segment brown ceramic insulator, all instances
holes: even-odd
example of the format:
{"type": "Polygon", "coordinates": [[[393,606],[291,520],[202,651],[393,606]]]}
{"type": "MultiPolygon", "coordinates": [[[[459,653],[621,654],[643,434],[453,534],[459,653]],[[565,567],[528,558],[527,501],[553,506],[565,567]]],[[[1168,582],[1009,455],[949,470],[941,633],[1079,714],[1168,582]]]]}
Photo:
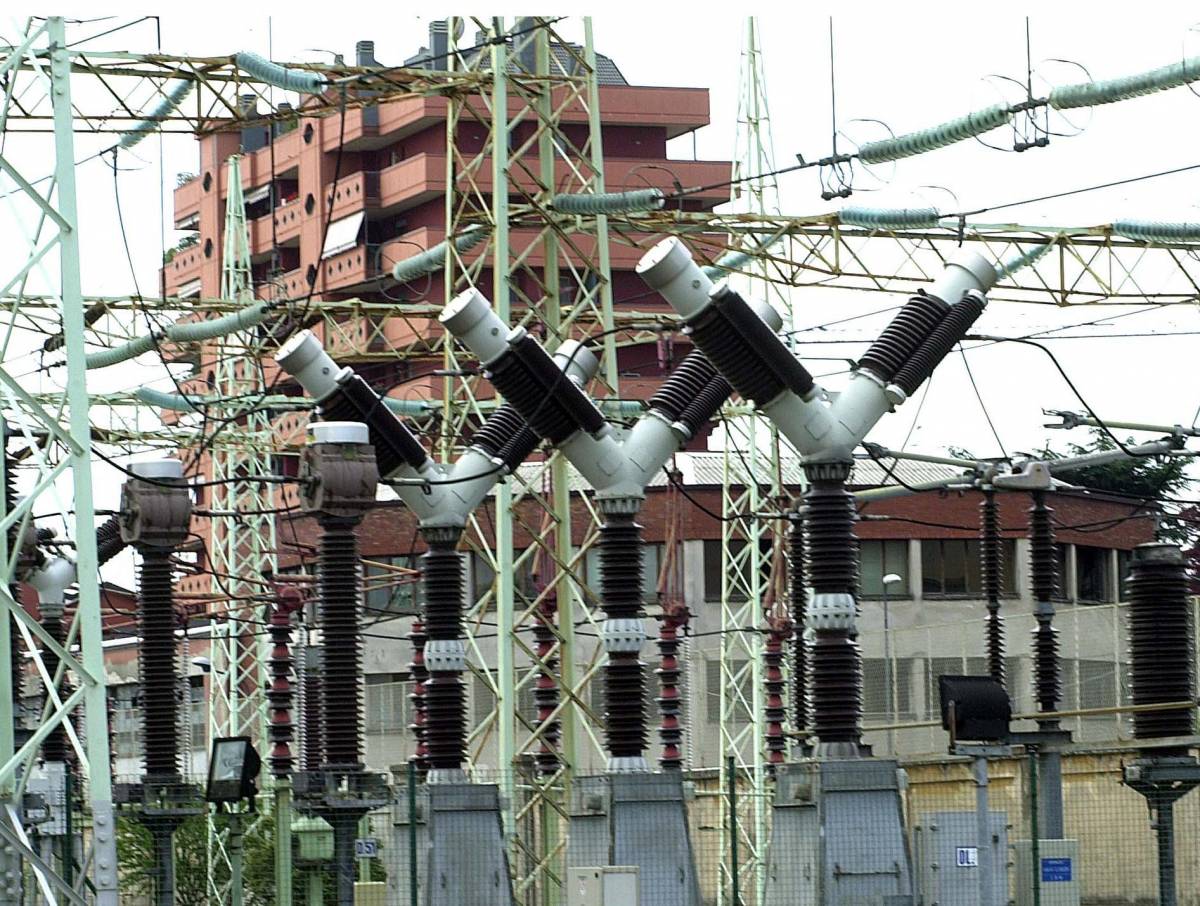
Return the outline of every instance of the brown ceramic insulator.
{"type": "Polygon", "coordinates": [[[292,715],[293,701],[292,673],[294,662],[292,651],[292,608],[281,599],[272,609],[268,629],[272,645],[269,660],[271,680],[267,695],[270,712],[268,733],[271,745],[269,758],[273,775],[277,778],[283,779],[290,776],[294,767],[292,744],[295,733],[292,715]]]}
{"type": "Polygon", "coordinates": [[[558,673],[557,640],[554,628],[557,615],[557,596],[552,592],[548,592],[539,604],[533,629],[535,649],[540,665],[534,684],[534,703],[537,711],[535,721],[539,731],[539,745],[535,758],[538,770],[543,776],[549,776],[557,772],[560,764],[559,745],[561,738],[561,723],[555,716],[559,703],[559,691],[556,677],[558,673]]]}
{"type": "Polygon", "coordinates": [[[773,771],[774,765],[781,764],[786,760],[786,739],[784,731],[786,712],[784,697],[785,684],[783,672],[784,646],[788,633],[782,629],[772,628],[767,634],[763,657],[764,666],[765,716],[765,745],[768,770],[773,771]]]}
{"type": "Polygon", "coordinates": [[[675,611],[665,614],[661,622],[657,645],[660,657],[660,665],[656,672],[659,679],[660,694],[657,699],[660,715],[659,735],[662,747],[659,763],[664,770],[680,770],[683,762],[681,747],[683,735],[682,714],[682,701],[679,687],[681,672],[679,660],[680,632],[687,625],[688,617],[686,609],[681,606],[675,611]]]}
{"type": "Polygon", "coordinates": [[[413,621],[409,636],[413,649],[413,655],[410,664],[410,676],[412,684],[412,690],[409,697],[412,705],[412,723],[408,726],[414,737],[414,754],[410,757],[419,775],[423,778],[428,768],[427,749],[425,741],[426,712],[425,707],[425,690],[429,676],[424,659],[424,647],[427,640],[423,622],[418,616],[413,621]]]}

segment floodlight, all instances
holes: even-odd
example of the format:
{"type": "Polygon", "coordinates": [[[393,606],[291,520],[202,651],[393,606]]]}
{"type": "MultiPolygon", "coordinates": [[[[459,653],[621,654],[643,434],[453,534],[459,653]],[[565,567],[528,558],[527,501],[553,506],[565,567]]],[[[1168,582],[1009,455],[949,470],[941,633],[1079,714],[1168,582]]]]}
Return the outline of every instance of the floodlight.
{"type": "Polygon", "coordinates": [[[206,801],[217,803],[232,803],[244,800],[253,800],[258,791],[255,782],[260,770],[261,760],[249,736],[217,738],[213,741],[205,797],[206,801]]]}

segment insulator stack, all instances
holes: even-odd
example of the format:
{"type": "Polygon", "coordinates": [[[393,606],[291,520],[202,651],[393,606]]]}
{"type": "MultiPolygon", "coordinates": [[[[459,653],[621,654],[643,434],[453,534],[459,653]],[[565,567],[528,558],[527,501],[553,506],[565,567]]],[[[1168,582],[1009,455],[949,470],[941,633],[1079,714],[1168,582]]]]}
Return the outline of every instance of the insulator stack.
{"type": "Polygon", "coordinates": [[[484,450],[490,456],[503,462],[510,470],[514,469],[530,455],[539,442],[538,436],[526,423],[524,419],[512,405],[504,404],[492,413],[474,434],[471,440],[471,444],[484,450]]]}
{"type": "Polygon", "coordinates": [[[858,582],[858,544],[853,528],[855,518],[854,497],[844,489],[851,465],[846,463],[810,463],[805,466],[810,485],[804,496],[806,565],[813,592],[807,623],[815,629],[810,673],[813,732],[821,745],[857,748],[860,742],[863,695],[861,653],[856,637],[855,625],[858,582]]]}
{"type": "Polygon", "coordinates": [[[907,361],[897,371],[892,380],[910,397],[964,336],[986,308],[986,299],[981,293],[969,292],[958,302],[951,305],[946,315],[907,361]]]}
{"type": "Polygon", "coordinates": [[[418,615],[412,622],[409,638],[413,647],[413,655],[410,665],[411,692],[409,696],[412,707],[413,720],[409,727],[414,739],[414,752],[410,759],[414,764],[419,776],[423,779],[428,769],[428,753],[425,738],[425,731],[427,721],[425,695],[429,675],[425,665],[424,650],[427,638],[422,621],[418,615]]]}
{"type": "Polygon", "coordinates": [[[320,769],[346,774],[363,772],[362,745],[363,714],[362,689],[362,568],[355,528],[374,505],[379,473],[367,426],[356,422],[325,422],[312,425],[314,441],[306,447],[301,464],[301,501],[304,511],[315,515],[321,528],[318,558],[318,618],[322,633],[322,658],[320,684],[320,713],[324,760],[320,769]]]}
{"type": "Polygon", "coordinates": [[[659,763],[664,770],[681,770],[683,760],[681,748],[683,735],[682,718],[682,701],[679,687],[681,674],[679,659],[680,633],[687,625],[690,616],[684,604],[680,603],[663,613],[657,645],[660,657],[660,665],[656,672],[659,679],[660,694],[657,699],[660,715],[659,735],[662,747],[659,763]]]}
{"type": "Polygon", "coordinates": [[[641,526],[636,523],[632,512],[605,512],[605,520],[599,530],[601,606],[606,616],[605,641],[609,659],[605,667],[606,744],[610,759],[641,759],[647,744],[646,719],[644,708],[644,665],[639,659],[642,606],[642,555],[641,526]]]}
{"type": "Polygon", "coordinates": [[[104,522],[96,529],[98,566],[102,566],[123,550],[126,545],[121,535],[119,518],[114,516],[104,522]]]}
{"type": "Polygon", "coordinates": [[[981,579],[986,602],[987,614],[985,618],[986,653],[989,676],[1001,684],[1005,684],[1005,652],[1003,619],[1000,614],[1000,600],[1004,583],[1004,550],[1000,527],[999,509],[994,490],[986,487],[981,505],[980,557],[981,579]]]}
{"type": "MultiPolygon", "coordinates": [[[[1050,712],[1057,710],[1061,697],[1058,631],[1053,625],[1054,607],[1053,599],[1058,591],[1058,568],[1052,519],[1053,510],[1045,504],[1045,491],[1032,491],[1033,504],[1029,511],[1030,564],[1031,584],[1035,600],[1036,627],[1033,631],[1035,701],[1039,711],[1050,712]]],[[[1057,721],[1041,721],[1046,726],[1056,725],[1057,721]]]]}
{"type": "MultiPolygon", "coordinates": [[[[11,687],[13,691],[13,703],[12,716],[14,728],[19,734],[24,724],[23,688],[24,684],[23,657],[24,653],[20,633],[10,630],[10,659],[11,687]]],[[[5,508],[5,515],[12,512],[17,504],[15,481],[15,459],[7,452],[7,424],[0,420],[0,441],[4,441],[4,484],[3,488],[5,508]]],[[[7,531],[8,549],[11,555],[18,541],[18,528],[15,523],[7,531]]],[[[9,593],[14,601],[21,601],[20,587],[16,582],[9,585],[9,593]]]]}
{"type": "MultiPolygon", "coordinates": [[[[1133,552],[1128,588],[1133,703],[1137,706],[1195,701],[1194,629],[1188,597],[1189,585],[1184,557],[1177,546],[1159,543],[1139,545],[1133,552]]],[[[1133,720],[1134,737],[1139,740],[1190,736],[1194,731],[1194,706],[1176,709],[1135,713],[1133,720]]]]}
{"type": "Polygon", "coordinates": [[[301,765],[302,770],[306,772],[318,772],[324,762],[324,736],[321,712],[321,691],[320,664],[323,659],[321,652],[317,646],[307,646],[304,650],[304,662],[300,677],[301,765]]]}
{"type": "Polygon", "coordinates": [[[786,761],[786,740],[784,732],[784,722],[786,715],[784,696],[785,684],[783,672],[784,644],[790,632],[785,628],[773,625],[767,633],[764,650],[764,665],[765,717],[766,721],[765,740],[767,767],[772,774],[775,766],[786,761]]]}
{"type": "Polygon", "coordinates": [[[881,380],[890,381],[931,333],[949,310],[947,302],[930,295],[920,294],[911,298],[901,309],[859,361],[859,367],[870,371],[881,380]]]}
{"type": "Polygon", "coordinates": [[[793,730],[798,734],[802,749],[805,745],[810,727],[809,700],[809,678],[810,660],[805,631],[807,624],[807,594],[805,572],[804,515],[803,510],[798,510],[792,519],[789,535],[789,591],[791,616],[793,627],[792,691],[791,700],[793,719],[793,730]]]}
{"type": "Polygon", "coordinates": [[[175,616],[172,598],[171,551],[160,547],[145,546],[140,548],[141,561],[138,579],[138,616],[141,639],[139,659],[142,729],[146,774],[148,778],[162,779],[177,778],[179,774],[179,750],[177,736],[178,706],[175,677],[175,616]]]}
{"type": "Polygon", "coordinates": [[[430,770],[459,771],[466,761],[466,714],[465,693],[461,678],[464,662],[462,607],[464,588],[463,558],[455,549],[462,530],[457,528],[422,530],[429,548],[421,558],[421,576],[424,593],[424,627],[428,637],[424,651],[429,677],[424,690],[426,726],[424,732],[430,770]]]}
{"type": "Polygon", "coordinates": [[[556,773],[560,765],[559,746],[561,738],[561,723],[554,715],[559,705],[559,691],[556,679],[559,661],[555,653],[557,640],[555,626],[558,609],[556,592],[549,591],[544,596],[538,607],[533,628],[535,649],[540,665],[534,688],[534,702],[537,710],[536,723],[539,730],[539,747],[535,757],[539,773],[546,777],[556,773]]]}
{"type": "Polygon", "coordinates": [[[267,695],[271,715],[269,721],[269,734],[271,745],[270,762],[275,778],[286,779],[291,775],[294,765],[292,746],[294,727],[292,718],[293,694],[291,679],[294,662],[292,651],[292,615],[301,608],[302,594],[293,586],[278,589],[276,602],[271,611],[268,629],[272,645],[269,662],[271,682],[267,695]]]}
{"type": "Polygon", "coordinates": [[[323,516],[320,520],[322,530],[318,559],[319,611],[324,655],[321,674],[321,721],[323,730],[325,766],[345,770],[356,770],[362,768],[361,745],[363,724],[360,679],[362,673],[361,604],[362,575],[358,544],[354,529],[358,520],[334,516],[323,516]]]}

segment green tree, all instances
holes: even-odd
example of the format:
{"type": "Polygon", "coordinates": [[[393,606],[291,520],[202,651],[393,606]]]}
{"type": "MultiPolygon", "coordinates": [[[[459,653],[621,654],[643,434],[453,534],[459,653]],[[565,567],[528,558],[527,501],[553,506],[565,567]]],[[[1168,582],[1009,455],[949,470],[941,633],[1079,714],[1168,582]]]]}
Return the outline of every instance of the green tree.
{"type": "MultiPolygon", "coordinates": [[[[178,906],[209,906],[208,883],[207,825],[203,815],[187,818],[177,829],[174,836],[175,868],[175,901],[178,906]]],[[[150,897],[154,892],[156,880],[156,865],[153,841],[150,831],[133,816],[126,816],[117,822],[118,861],[123,891],[136,896],[150,897]]]]}

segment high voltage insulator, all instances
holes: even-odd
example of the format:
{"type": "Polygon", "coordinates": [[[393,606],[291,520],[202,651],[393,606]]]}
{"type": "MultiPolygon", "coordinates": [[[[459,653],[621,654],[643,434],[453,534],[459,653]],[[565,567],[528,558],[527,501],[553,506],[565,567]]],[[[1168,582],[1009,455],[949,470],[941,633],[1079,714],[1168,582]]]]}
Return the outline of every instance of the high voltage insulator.
{"type": "Polygon", "coordinates": [[[271,744],[270,762],[274,777],[281,779],[288,778],[294,768],[294,754],[291,746],[294,736],[294,728],[292,712],[294,699],[291,677],[293,671],[292,634],[293,615],[302,610],[303,596],[296,586],[279,586],[276,591],[276,601],[271,609],[268,630],[272,644],[269,662],[272,681],[266,695],[271,713],[268,725],[271,744]]]}
{"type": "Polygon", "coordinates": [[[318,608],[324,654],[321,673],[321,721],[324,738],[324,769],[342,772],[362,771],[362,655],[361,618],[362,596],[361,565],[355,528],[375,503],[378,473],[366,426],[356,422],[323,422],[312,425],[314,441],[305,448],[301,468],[301,501],[304,511],[315,514],[322,529],[318,561],[318,608]]]}
{"type": "Polygon", "coordinates": [[[540,666],[534,684],[534,700],[539,738],[538,750],[534,758],[541,776],[550,776],[556,773],[560,765],[559,745],[561,738],[561,722],[554,716],[560,701],[558,685],[556,680],[559,664],[555,626],[558,609],[556,590],[548,590],[538,606],[533,629],[535,652],[540,666]]]}
{"type": "Polygon", "coordinates": [[[838,220],[840,224],[880,230],[917,229],[926,229],[935,227],[939,224],[941,215],[935,207],[919,208],[901,208],[895,209],[849,206],[841,209],[838,213],[838,220]]]}
{"type": "Polygon", "coordinates": [[[244,51],[235,54],[233,58],[237,67],[254,78],[280,89],[302,93],[318,93],[329,83],[327,78],[315,72],[282,66],[266,59],[254,52],[244,51]]]}
{"type": "Polygon", "coordinates": [[[192,90],[194,84],[190,79],[178,83],[160,99],[150,113],[130,130],[122,134],[118,144],[121,149],[131,149],[149,135],[157,131],[165,119],[176,111],[192,90]]]}
{"type": "Polygon", "coordinates": [[[860,147],[858,156],[864,163],[871,164],[892,161],[924,153],[954,144],[986,133],[1008,122],[1013,114],[1005,104],[997,104],[934,126],[892,138],[866,143],[860,147]]]}
{"type": "Polygon", "coordinates": [[[813,593],[808,612],[808,626],[814,630],[811,673],[812,729],[821,746],[856,755],[861,738],[862,690],[861,654],[854,629],[858,580],[858,544],[853,528],[855,517],[854,497],[844,489],[851,467],[847,462],[805,463],[809,486],[804,495],[806,564],[813,593]]]}
{"type": "Polygon", "coordinates": [[[605,716],[606,744],[612,766],[631,765],[642,761],[647,742],[644,702],[644,666],[637,656],[645,637],[641,621],[642,558],[641,528],[635,520],[634,513],[618,509],[604,513],[597,544],[600,560],[600,604],[606,618],[601,628],[602,640],[609,659],[605,667],[605,716]]]}
{"type": "Polygon", "coordinates": [[[807,624],[807,591],[806,587],[804,509],[798,509],[792,518],[789,536],[789,589],[790,615],[793,627],[792,688],[791,697],[793,730],[797,733],[802,751],[807,749],[807,738],[810,726],[809,705],[809,662],[808,643],[805,632],[807,624]]]}
{"type": "Polygon", "coordinates": [[[1113,233],[1128,238],[1149,242],[1165,243],[1176,242],[1191,242],[1200,241],[1200,223],[1192,222],[1173,222],[1130,220],[1116,220],[1112,226],[1113,233]]]}
{"type": "Polygon", "coordinates": [[[301,769],[307,773],[314,774],[320,770],[324,760],[324,736],[321,715],[321,668],[322,654],[319,646],[309,645],[302,650],[303,660],[299,678],[301,746],[301,769]]]}
{"type": "Polygon", "coordinates": [[[1000,530],[999,511],[994,488],[986,487],[983,492],[983,500],[980,505],[981,526],[980,531],[980,570],[987,611],[985,619],[986,653],[989,675],[1000,684],[1005,684],[1004,635],[1003,619],[1000,614],[1000,601],[1004,584],[1004,546],[1000,530]]]}
{"type": "Polygon", "coordinates": [[[977,291],[970,290],[963,294],[962,299],[953,303],[935,327],[894,375],[893,386],[888,388],[890,394],[900,400],[894,388],[899,388],[905,399],[911,396],[932,373],[945,357],[965,336],[968,330],[982,314],[987,304],[987,297],[977,291]]]}
{"type": "Polygon", "coordinates": [[[450,772],[439,777],[462,771],[466,758],[466,706],[461,674],[465,667],[465,647],[463,641],[462,606],[464,590],[463,559],[455,549],[462,529],[454,528],[428,528],[421,532],[430,548],[421,556],[421,573],[424,596],[423,622],[427,638],[424,647],[424,661],[429,674],[424,691],[425,719],[424,737],[430,772],[450,772]]]}
{"type": "Polygon", "coordinates": [[[663,191],[656,188],[650,188],[617,193],[564,194],[554,195],[550,206],[560,213],[585,215],[590,214],[612,214],[659,210],[664,206],[665,198],[663,191]]]}
{"type": "Polygon", "coordinates": [[[141,641],[139,657],[144,755],[147,781],[169,783],[179,781],[178,701],[176,693],[176,616],[174,607],[172,556],[176,548],[186,541],[190,527],[191,499],[179,460],[168,459],[131,466],[135,476],[123,484],[120,508],[121,539],[135,547],[141,559],[138,575],[138,618],[141,641]]]}
{"type": "Polygon", "coordinates": [[[871,372],[882,381],[891,382],[897,373],[930,335],[949,310],[949,302],[935,296],[922,293],[912,297],[892,320],[859,360],[858,366],[871,372]]]}
{"type": "MultiPolygon", "coordinates": [[[[1052,518],[1053,510],[1046,505],[1044,491],[1035,489],[1032,493],[1033,504],[1029,510],[1030,567],[1031,585],[1034,594],[1036,626],[1033,631],[1035,700],[1039,711],[1050,712],[1057,710],[1061,695],[1058,631],[1052,624],[1055,611],[1053,600],[1058,593],[1059,579],[1052,518]]],[[[1047,725],[1055,725],[1058,721],[1043,721],[1047,725]]]]}
{"type": "MultiPolygon", "coordinates": [[[[1149,542],[1134,549],[1127,581],[1133,704],[1137,706],[1195,701],[1195,652],[1187,570],[1183,555],[1176,545],[1149,542]]],[[[1133,719],[1134,737],[1139,740],[1190,736],[1194,730],[1194,704],[1176,709],[1135,713],[1133,719]]]]}
{"type": "Polygon", "coordinates": [[[213,339],[257,326],[268,318],[276,306],[274,302],[256,302],[238,311],[214,319],[174,323],[151,335],[144,335],[112,348],[91,352],[86,357],[86,367],[90,369],[107,367],[155,350],[165,341],[176,343],[193,343],[213,339]]]}
{"type": "Polygon", "coordinates": [[[659,764],[665,770],[677,770],[682,768],[683,758],[681,748],[683,733],[681,721],[683,706],[679,686],[681,673],[679,661],[680,631],[687,624],[689,616],[685,604],[679,603],[672,608],[664,609],[657,644],[660,656],[660,666],[657,670],[660,686],[660,694],[657,699],[660,713],[659,735],[662,748],[659,764]]]}
{"type": "Polygon", "coordinates": [[[422,780],[428,769],[428,750],[426,742],[426,687],[429,677],[425,664],[424,650],[427,639],[422,619],[419,615],[413,620],[408,638],[412,645],[413,656],[410,665],[410,676],[412,684],[412,690],[409,696],[412,706],[413,719],[408,728],[412,733],[414,740],[414,752],[410,759],[422,780]]]}
{"type": "Polygon", "coordinates": [[[764,671],[763,685],[765,694],[764,713],[766,725],[765,742],[767,765],[768,770],[773,772],[776,765],[785,763],[786,758],[786,741],[784,733],[784,721],[786,717],[784,698],[785,683],[783,671],[784,644],[790,633],[786,627],[772,624],[767,631],[763,655],[764,671]]]}
{"type": "MultiPolygon", "coordinates": [[[[436,272],[444,268],[449,245],[443,241],[422,252],[393,264],[392,278],[399,283],[403,284],[436,272]]],[[[484,226],[470,228],[452,240],[454,249],[457,254],[465,254],[483,242],[489,234],[489,230],[484,226]]]]}
{"type": "Polygon", "coordinates": [[[1056,109],[1070,109],[1109,104],[1164,90],[1172,89],[1200,80],[1200,57],[1191,57],[1159,68],[1127,76],[1106,80],[1085,82],[1053,88],[1049,96],[1049,105],[1056,109]]]}

